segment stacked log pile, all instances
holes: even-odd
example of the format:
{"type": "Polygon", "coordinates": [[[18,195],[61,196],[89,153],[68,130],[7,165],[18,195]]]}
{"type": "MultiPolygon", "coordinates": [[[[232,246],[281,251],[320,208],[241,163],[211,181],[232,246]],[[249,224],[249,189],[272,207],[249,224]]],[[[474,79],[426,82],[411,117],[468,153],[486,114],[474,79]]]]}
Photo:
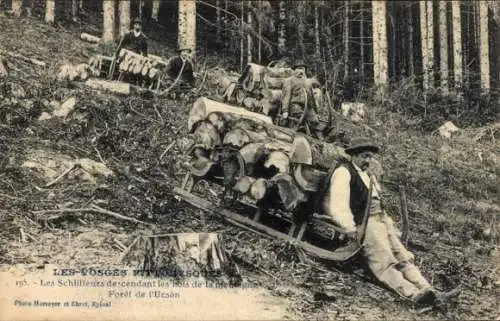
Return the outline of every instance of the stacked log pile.
{"type": "Polygon", "coordinates": [[[167,62],[162,60],[161,58],[153,55],[145,56],[136,53],[125,49],[122,49],[119,54],[118,59],[120,62],[119,67],[119,71],[125,73],[136,75],[141,75],[148,78],[152,79],[156,79],[159,73],[167,64],[167,62]]]}
{"type": "Polygon", "coordinates": [[[192,135],[194,143],[190,153],[192,158],[191,165],[191,172],[198,176],[203,176],[210,172],[213,166],[219,164],[220,155],[229,149],[237,153],[233,166],[239,168],[231,172],[236,176],[225,181],[233,182],[231,186],[233,191],[246,196],[255,203],[267,197],[280,200],[287,210],[292,210],[302,203],[307,201],[307,192],[316,190],[322,181],[316,177],[324,177],[329,168],[337,161],[348,158],[343,149],[337,146],[316,140],[288,129],[274,125],[271,118],[262,114],[249,111],[244,108],[215,101],[205,98],[199,98],[193,105],[189,115],[188,124],[188,130],[192,135]]]}

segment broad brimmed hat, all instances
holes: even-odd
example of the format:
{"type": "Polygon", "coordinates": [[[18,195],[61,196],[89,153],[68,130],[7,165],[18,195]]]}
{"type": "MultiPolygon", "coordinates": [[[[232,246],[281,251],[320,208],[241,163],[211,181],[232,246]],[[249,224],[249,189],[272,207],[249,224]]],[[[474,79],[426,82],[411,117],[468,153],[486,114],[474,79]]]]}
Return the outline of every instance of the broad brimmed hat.
{"type": "Polygon", "coordinates": [[[358,137],[360,138],[353,138],[350,143],[350,144],[346,149],[345,147],[345,152],[350,155],[362,153],[361,152],[369,151],[377,154],[380,148],[375,144],[368,138],[362,137],[358,137]]]}
{"type": "Polygon", "coordinates": [[[305,68],[307,67],[306,63],[302,60],[298,60],[293,64],[292,69],[295,69],[299,67],[305,67],[305,68]]]}
{"type": "Polygon", "coordinates": [[[142,19],[140,17],[136,17],[133,21],[133,24],[137,24],[137,23],[142,25],[142,19]]]}

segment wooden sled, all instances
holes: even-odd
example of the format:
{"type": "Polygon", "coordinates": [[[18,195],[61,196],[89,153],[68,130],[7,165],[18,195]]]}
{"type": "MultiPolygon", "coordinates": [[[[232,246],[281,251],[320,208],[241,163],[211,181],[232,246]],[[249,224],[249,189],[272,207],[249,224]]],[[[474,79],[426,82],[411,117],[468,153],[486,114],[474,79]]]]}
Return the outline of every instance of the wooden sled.
{"type": "Polygon", "coordinates": [[[212,169],[202,171],[198,170],[194,175],[190,172],[187,173],[181,187],[173,189],[176,197],[202,210],[220,215],[231,223],[254,233],[285,241],[301,249],[310,256],[323,260],[333,262],[345,262],[356,256],[361,250],[369,211],[365,211],[365,215],[357,242],[346,238],[343,230],[337,226],[326,216],[315,213],[306,220],[298,223],[290,213],[278,211],[263,214],[257,205],[247,200],[238,198],[235,208],[243,206],[247,210],[241,211],[229,209],[206,200],[192,193],[194,185],[201,180],[208,180],[219,184],[223,178],[209,175],[212,169]],[[315,233],[315,229],[328,230],[328,238],[319,238],[315,233]]]}

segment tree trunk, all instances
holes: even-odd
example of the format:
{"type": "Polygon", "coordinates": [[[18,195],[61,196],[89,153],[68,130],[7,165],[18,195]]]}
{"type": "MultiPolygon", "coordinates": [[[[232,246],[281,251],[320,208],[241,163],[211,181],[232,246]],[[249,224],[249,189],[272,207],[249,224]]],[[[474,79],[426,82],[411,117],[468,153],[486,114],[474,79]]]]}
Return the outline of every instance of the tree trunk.
{"type": "Polygon", "coordinates": [[[158,16],[161,2],[159,1],[161,0],[153,0],[152,3],[152,12],[151,16],[154,21],[158,21],[158,16]]]}
{"type": "Polygon", "coordinates": [[[23,1],[21,0],[12,0],[12,12],[14,17],[18,18],[20,17],[22,13],[22,9],[23,1]]]}
{"type": "Polygon", "coordinates": [[[365,20],[364,22],[365,17],[364,10],[365,10],[363,1],[362,3],[361,1],[359,5],[360,7],[361,16],[360,25],[360,32],[359,30],[360,38],[360,62],[361,86],[364,86],[365,78],[365,71],[364,67],[365,59],[365,20]]]}
{"type": "Polygon", "coordinates": [[[453,32],[454,64],[454,82],[455,88],[461,87],[463,82],[463,62],[462,39],[461,23],[460,8],[460,1],[452,1],[452,18],[453,32]]]}
{"type": "Polygon", "coordinates": [[[489,91],[490,87],[490,67],[489,60],[488,25],[489,21],[488,16],[488,7],[486,1],[479,1],[479,14],[480,36],[480,70],[481,88],[485,91],[489,91]]]}
{"type": "MultiPolygon", "coordinates": [[[[262,15],[261,17],[258,21],[258,63],[261,64],[262,62],[262,30],[263,20],[262,15]]],[[[258,0],[259,12],[262,12],[262,0],[258,0]]]]}
{"type": "Polygon", "coordinates": [[[278,49],[280,53],[281,56],[285,54],[286,52],[286,44],[287,40],[286,33],[286,1],[282,0],[279,3],[279,17],[278,38],[278,49]]]}
{"type": "Polygon", "coordinates": [[[216,5],[215,3],[216,9],[216,41],[218,45],[221,41],[221,15],[220,4],[220,0],[216,0],[216,5]]]}
{"type": "Polygon", "coordinates": [[[408,14],[409,39],[409,52],[408,63],[409,67],[408,69],[410,77],[413,77],[415,74],[414,50],[414,40],[413,15],[413,10],[412,3],[409,3],[408,14]]]}
{"type": "Polygon", "coordinates": [[[103,2],[103,34],[102,39],[104,43],[109,43],[114,41],[115,35],[115,4],[116,4],[115,0],[108,0],[103,2]]]}
{"type": "Polygon", "coordinates": [[[247,32],[247,63],[251,63],[252,61],[252,48],[253,50],[252,36],[250,31],[253,29],[253,25],[252,12],[251,8],[248,8],[247,15],[247,28],[246,26],[247,32]]]}
{"type": "Polygon", "coordinates": [[[179,0],[178,42],[179,48],[184,48],[191,49],[194,54],[196,51],[196,1],[186,0],[179,0]]]}
{"type": "Polygon", "coordinates": [[[375,86],[379,86],[383,88],[387,87],[388,83],[388,49],[387,36],[386,13],[386,1],[373,0],[372,2],[373,36],[373,46],[374,80],[375,86]]]}
{"type": "Polygon", "coordinates": [[[427,19],[427,5],[428,5],[427,1],[420,1],[419,6],[420,4],[420,20],[421,42],[422,62],[423,84],[423,89],[428,91],[429,85],[429,60],[428,35],[429,33],[427,19]]]}
{"type": "Polygon", "coordinates": [[[75,22],[78,16],[78,4],[79,6],[78,0],[72,0],[71,4],[71,8],[72,20],[75,22]]]}
{"type": "Polygon", "coordinates": [[[319,11],[319,5],[321,4],[315,3],[314,6],[314,16],[315,26],[314,30],[315,38],[315,53],[316,59],[318,62],[321,57],[321,45],[320,38],[319,11]]]}
{"type": "Polygon", "coordinates": [[[131,20],[130,17],[130,1],[120,1],[119,5],[119,9],[120,29],[120,36],[124,36],[130,29],[131,20]]]}
{"type": "Polygon", "coordinates": [[[494,27],[492,31],[492,37],[493,41],[492,41],[495,59],[494,61],[496,73],[495,75],[496,87],[500,87],[500,4],[497,2],[489,2],[490,7],[493,13],[492,17],[494,22],[495,22],[494,27]]]}
{"type": "Polygon", "coordinates": [[[298,18],[297,27],[297,37],[299,53],[301,59],[305,59],[306,56],[305,43],[304,44],[306,28],[305,22],[306,16],[305,18],[306,12],[306,2],[303,0],[301,0],[297,2],[297,14],[298,18]]]}
{"type": "Polygon", "coordinates": [[[428,84],[430,87],[434,87],[434,35],[433,12],[433,0],[428,0],[426,5],[427,13],[426,11],[427,33],[427,45],[428,65],[427,69],[428,75],[428,84]]]}
{"type": "Polygon", "coordinates": [[[243,71],[244,65],[244,20],[244,2],[241,2],[241,8],[240,25],[241,29],[240,48],[240,71],[243,71]]]}
{"type": "Polygon", "coordinates": [[[343,38],[343,46],[344,48],[343,53],[343,57],[344,71],[343,80],[344,84],[346,84],[348,76],[349,76],[349,10],[350,6],[348,1],[344,1],[345,11],[344,9],[343,38]]]}
{"type": "Polygon", "coordinates": [[[55,19],[55,0],[46,0],[45,15],[45,22],[48,23],[54,23],[55,19]]]}
{"type": "Polygon", "coordinates": [[[448,91],[448,80],[449,76],[448,57],[448,35],[447,6],[447,2],[442,0],[441,0],[439,4],[439,20],[440,42],[440,83],[442,91],[445,93],[448,91]]]}

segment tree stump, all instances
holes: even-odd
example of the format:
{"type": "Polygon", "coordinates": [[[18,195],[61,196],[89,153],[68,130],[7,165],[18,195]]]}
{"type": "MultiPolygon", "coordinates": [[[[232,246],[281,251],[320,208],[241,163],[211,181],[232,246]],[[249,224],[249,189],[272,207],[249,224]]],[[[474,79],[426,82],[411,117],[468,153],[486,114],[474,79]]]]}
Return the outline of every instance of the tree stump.
{"type": "Polygon", "coordinates": [[[216,233],[180,233],[176,234],[167,234],[148,236],[140,236],[134,240],[128,250],[123,257],[122,263],[141,271],[141,275],[161,277],[172,277],[178,279],[195,278],[216,279],[220,282],[227,282],[232,283],[241,281],[241,277],[236,272],[234,264],[226,254],[222,237],[216,233]]]}

